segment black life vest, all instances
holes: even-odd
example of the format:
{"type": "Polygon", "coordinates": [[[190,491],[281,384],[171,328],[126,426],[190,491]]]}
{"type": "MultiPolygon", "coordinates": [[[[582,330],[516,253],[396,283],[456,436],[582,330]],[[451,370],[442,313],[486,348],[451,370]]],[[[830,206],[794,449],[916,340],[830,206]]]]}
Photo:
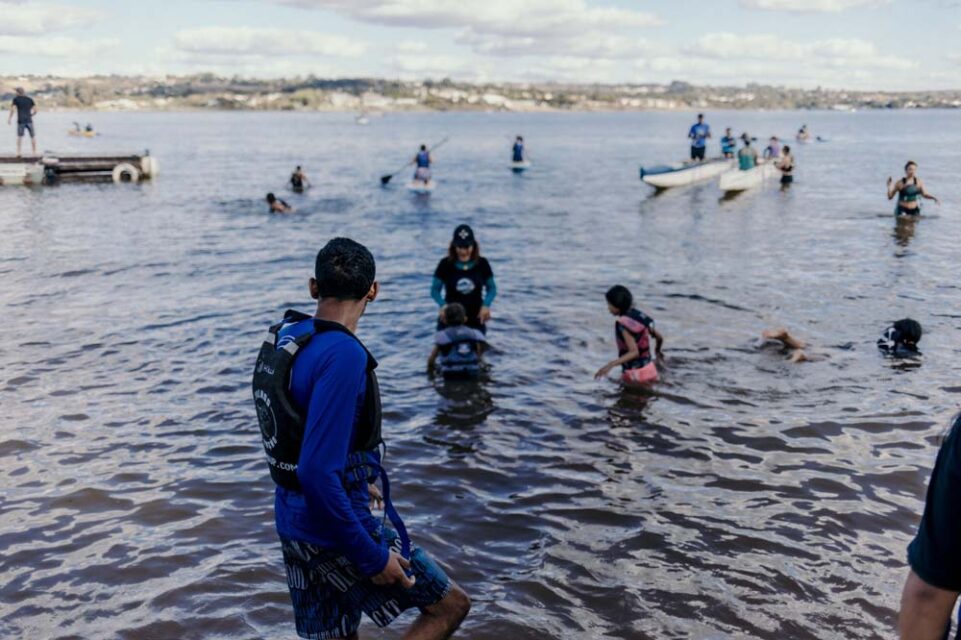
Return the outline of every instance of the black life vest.
{"type": "Polygon", "coordinates": [[[338,331],[355,338],[367,355],[366,391],[362,410],[354,429],[351,453],[376,450],[383,441],[381,433],[382,415],[380,392],[375,372],[377,362],[362,343],[345,327],[335,322],[313,319],[313,329],[277,348],[279,330],[285,324],[307,320],[311,316],[289,309],[285,314],[283,322],[271,326],[258,355],[252,381],[253,395],[264,448],[271,476],[276,484],[287,489],[301,491],[297,475],[297,467],[304,435],[306,411],[297,405],[290,393],[290,378],[295,359],[300,350],[316,335],[329,331],[338,331]]]}

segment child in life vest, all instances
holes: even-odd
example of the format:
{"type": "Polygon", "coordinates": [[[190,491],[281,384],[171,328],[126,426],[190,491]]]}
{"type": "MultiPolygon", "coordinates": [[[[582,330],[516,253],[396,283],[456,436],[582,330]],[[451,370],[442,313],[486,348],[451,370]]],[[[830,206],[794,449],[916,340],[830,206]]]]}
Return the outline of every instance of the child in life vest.
{"type": "Polygon", "coordinates": [[[658,358],[663,359],[662,349],[664,337],[656,330],[654,320],[633,306],[633,296],[627,288],[617,284],[607,292],[606,296],[609,312],[615,316],[615,339],[619,356],[605,365],[595,373],[595,378],[605,377],[614,366],[622,366],[621,381],[630,384],[649,384],[658,380],[658,373],[650,345],[651,337],[655,340],[655,352],[658,358]]]}
{"type": "Polygon", "coordinates": [[[435,344],[428,360],[428,371],[433,371],[439,357],[440,371],[445,378],[474,378],[479,375],[481,367],[481,358],[486,339],[483,333],[476,329],[466,326],[466,311],[463,305],[455,302],[444,306],[443,321],[445,327],[435,334],[435,344]]]}

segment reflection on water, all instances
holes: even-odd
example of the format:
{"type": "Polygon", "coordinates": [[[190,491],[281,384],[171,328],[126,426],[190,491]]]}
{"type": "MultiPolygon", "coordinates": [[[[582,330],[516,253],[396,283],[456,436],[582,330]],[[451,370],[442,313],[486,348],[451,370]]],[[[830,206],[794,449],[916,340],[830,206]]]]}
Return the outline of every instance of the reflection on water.
{"type": "MultiPolygon", "coordinates": [[[[3,638],[290,638],[292,622],[272,513],[272,495],[249,396],[249,374],[264,328],[290,306],[310,310],[306,287],[316,250],[333,235],[365,241],[377,258],[382,294],[361,323],[360,334],[379,361],[393,494],[416,541],[434,554],[475,599],[464,638],[889,638],[904,574],[904,547],[914,532],[937,440],[958,404],[956,243],[961,223],[949,208],[961,200],[950,112],[856,113],[715,113],[711,124],[768,133],[794,129],[802,119],[832,142],[796,149],[797,183],[784,193],[774,184],[725,200],[713,183],[655,195],[637,180],[638,164],[662,164],[685,154],[689,114],[391,114],[359,129],[349,114],[102,114],[103,137],[83,141],[85,151],[150,147],[166,167],[157,183],[128,188],[92,185],[0,190],[0,295],[7,340],[0,341],[1,625],[3,638]],[[436,310],[428,294],[431,274],[456,224],[471,223],[497,276],[489,377],[477,382],[445,383],[424,374],[436,310]],[[615,354],[604,291],[615,282],[627,285],[667,338],[663,381],[650,393],[592,380],[592,373],[615,354]],[[909,156],[919,159],[925,181],[945,199],[945,213],[893,231],[879,182],[909,156]],[[438,189],[426,199],[408,193],[400,176],[383,189],[378,181],[417,147],[449,133],[452,141],[437,156],[438,189]],[[924,366],[887,366],[873,344],[888,322],[907,315],[924,324],[924,366]],[[784,325],[831,357],[799,366],[753,345],[762,328],[784,325]],[[284,194],[298,210],[292,216],[267,217],[262,196],[280,188],[298,163],[316,186],[301,195],[284,194]],[[537,161],[521,178],[508,172],[505,137],[523,132],[537,161]],[[336,149],[352,149],[346,166],[336,149]]],[[[72,114],[46,114],[49,131],[68,129],[72,114]]],[[[401,630],[367,631],[369,637],[399,638],[401,630]]]]}

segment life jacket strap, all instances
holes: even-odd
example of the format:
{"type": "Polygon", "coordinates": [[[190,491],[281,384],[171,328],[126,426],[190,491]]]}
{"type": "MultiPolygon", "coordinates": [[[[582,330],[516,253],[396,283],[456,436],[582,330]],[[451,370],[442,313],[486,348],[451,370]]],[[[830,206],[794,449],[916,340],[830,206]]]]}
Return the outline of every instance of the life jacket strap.
{"type": "Polygon", "coordinates": [[[411,552],[411,541],[405,525],[391,500],[389,479],[386,471],[378,462],[373,459],[373,455],[367,452],[357,452],[349,456],[348,465],[345,469],[345,482],[357,483],[361,482],[372,483],[378,479],[381,481],[382,493],[386,518],[390,520],[401,542],[401,555],[409,561],[411,552]]]}

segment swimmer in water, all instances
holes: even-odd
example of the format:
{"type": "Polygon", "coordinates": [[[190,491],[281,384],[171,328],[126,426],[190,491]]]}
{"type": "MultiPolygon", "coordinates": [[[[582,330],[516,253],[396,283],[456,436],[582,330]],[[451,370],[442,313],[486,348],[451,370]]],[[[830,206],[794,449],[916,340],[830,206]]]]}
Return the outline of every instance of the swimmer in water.
{"type": "Polygon", "coordinates": [[[791,335],[786,328],[777,328],[773,329],[764,330],[761,335],[761,342],[758,346],[763,346],[764,342],[769,341],[778,342],[784,347],[790,350],[789,362],[798,363],[811,361],[815,359],[808,355],[804,350],[807,346],[805,342],[791,335]]]}
{"type": "Polygon", "coordinates": [[[877,342],[877,346],[884,356],[892,358],[908,358],[917,357],[921,355],[917,345],[923,334],[921,324],[911,318],[904,318],[894,323],[886,329],[882,336],[877,342]]]}
{"type": "Polygon", "coordinates": [[[600,368],[595,375],[595,380],[604,377],[616,366],[622,366],[622,382],[629,384],[649,384],[658,380],[658,373],[654,358],[651,353],[650,342],[652,336],[656,342],[655,353],[658,359],[664,360],[662,349],[664,338],[655,327],[654,320],[634,307],[633,296],[627,288],[618,284],[605,293],[609,312],[616,317],[615,324],[615,338],[619,356],[600,368]]]}
{"type": "Polygon", "coordinates": [[[266,197],[266,202],[269,204],[269,213],[289,213],[293,211],[293,208],[283,200],[278,198],[272,193],[268,193],[266,197]]]}
{"type": "Polygon", "coordinates": [[[466,311],[463,305],[456,303],[450,303],[443,308],[441,321],[445,326],[436,333],[434,347],[428,359],[428,371],[433,373],[438,357],[440,357],[440,371],[445,378],[476,378],[480,373],[482,356],[486,339],[484,333],[477,329],[466,326],[466,311]]]}
{"type": "Polygon", "coordinates": [[[305,173],[303,172],[302,167],[298,165],[295,170],[290,176],[289,183],[293,191],[298,192],[302,192],[311,186],[311,184],[305,173]]]}
{"type": "Polygon", "coordinates": [[[890,201],[897,194],[897,216],[914,217],[920,215],[921,199],[930,199],[940,206],[940,199],[928,193],[923,182],[917,175],[917,162],[909,161],[905,166],[905,176],[896,182],[890,176],[887,181],[887,196],[890,201]]]}

